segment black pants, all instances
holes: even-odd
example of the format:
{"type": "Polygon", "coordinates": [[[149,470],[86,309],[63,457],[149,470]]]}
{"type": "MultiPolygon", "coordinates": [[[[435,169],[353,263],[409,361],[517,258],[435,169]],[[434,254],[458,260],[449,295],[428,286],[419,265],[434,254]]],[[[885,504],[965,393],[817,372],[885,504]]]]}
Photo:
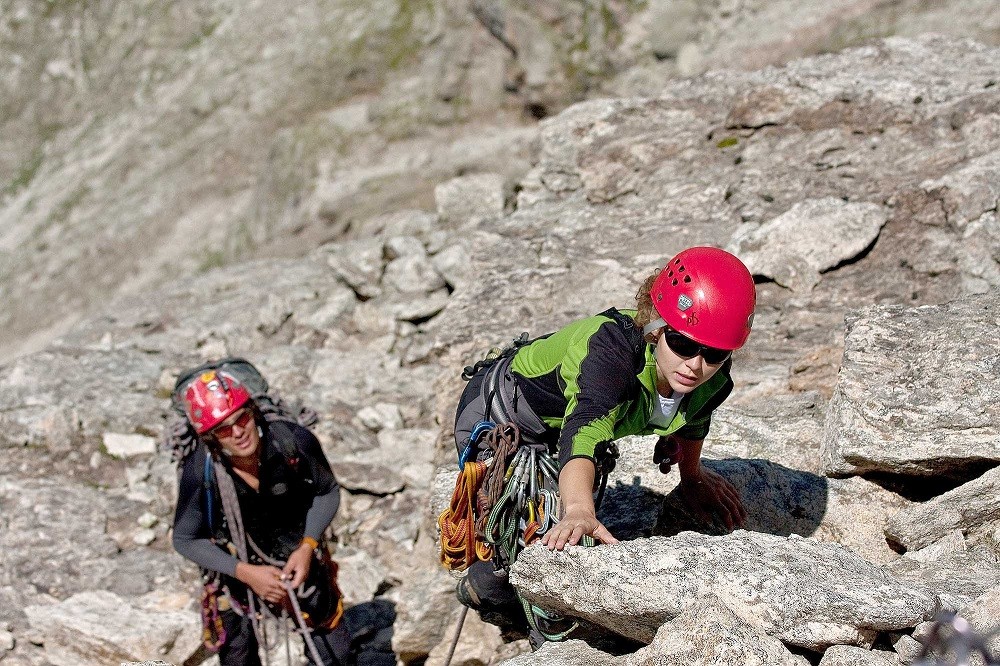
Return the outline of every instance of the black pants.
{"type": "MultiPolygon", "coordinates": [[[[261,666],[259,647],[250,619],[231,610],[220,611],[220,615],[226,634],[226,642],[218,651],[220,666],[261,666]]],[[[311,634],[322,664],[316,666],[352,666],[354,662],[350,649],[350,636],[345,622],[341,621],[333,630],[316,630],[311,634]]],[[[305,653],[310,664],[314,664],[310,650],[306,647],[305,653]]]]}

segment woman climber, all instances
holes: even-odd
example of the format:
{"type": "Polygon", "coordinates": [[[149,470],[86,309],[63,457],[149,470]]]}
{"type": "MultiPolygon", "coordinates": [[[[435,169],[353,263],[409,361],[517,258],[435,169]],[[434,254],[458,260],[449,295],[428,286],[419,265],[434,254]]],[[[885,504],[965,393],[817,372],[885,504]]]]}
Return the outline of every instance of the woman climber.
{"type": "MultiPolygon", "coordinates": [[[[701,463],[702,444],[709,431],[713,411],[728,397],[734,386],[730,376],[732,352],[742,347],[750,334],[756,298],[753,278],[740,259],[720,249],[694,246],[679,253],[643,282],[636,296],[636,310],[609,310],[570,324],[550,335],[510,348],[507,352],[467,370],[471,377],[457,408],[455,436],[460,462],[482,460],[494,454],[484,443],[484,424],[515,424],[521,443],[557,452],[561,516],[540,537],[549,550],[577,544],[586,537],[608,545],[618,542],[597,517],[594,498],[595,482],[616,440],[629,435],[659,435],[652,459],[665,474],[676,463],[680,472],[680,488],[687,502],[703,516],[715,514],[731,531],[747,518],[739,493],[731,483],[701,463]]],[[[509,615],[523,605],[493,561],[473,561],[457,589],[460,600],[472,608],[509,615]]]]}

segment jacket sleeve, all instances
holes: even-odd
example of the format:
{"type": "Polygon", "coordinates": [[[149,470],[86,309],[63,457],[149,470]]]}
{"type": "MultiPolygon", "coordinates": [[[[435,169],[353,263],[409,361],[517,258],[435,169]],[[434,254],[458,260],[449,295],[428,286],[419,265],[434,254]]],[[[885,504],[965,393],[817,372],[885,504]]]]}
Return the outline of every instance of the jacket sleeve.
{"type": "Polygon", "coordinates": [[[706,439],[709,433],[711,424],[711,413],[688,423],[677,431],[677,435],[684,438],[694,440],[702,440],[706,439]]]}
{"type": "Polygon", "coordinates": [[[315,496],[306,516],[304,535],[319,541],[338,511],[340,502],[340,487],[318,440],[312,432],[305,428],[297,428],[296,433],[296,444],[303,457],[315,489],[315,496]]]}
{"type": "Polygon", "coordinates": [[[582,457],[594,460],[597,445],[614,439],[614,427],[625,400],[636,381],[630,344],[616,322],[609,319],[592,332],[583,332],[568,347],[560,368],[560,377],[563,383],[567,406],[558,442],[561,466],[574,458],[582,457]]]}
{"type": "Polygon", "coordinates": [[[203,471],[206,453],[203,444],[199,447],[183,461],[180,475],[177,506],[175,512],[172,541],[174,549],[185,558],[194,562],[203,568],[231,576],[235,576],[237,559],[217,546],[212,541],[207,518],[203,507],[204,491],[203,471]]]}

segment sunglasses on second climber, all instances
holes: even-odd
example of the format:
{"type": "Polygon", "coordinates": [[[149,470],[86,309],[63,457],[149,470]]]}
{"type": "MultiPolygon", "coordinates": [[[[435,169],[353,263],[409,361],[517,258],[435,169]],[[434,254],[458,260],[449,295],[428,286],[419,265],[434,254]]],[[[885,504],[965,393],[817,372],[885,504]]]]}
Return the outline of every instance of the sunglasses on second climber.
{"type": "Polygon", "coordinates": [[[678,332],[669,328],[665,328],[662,334],[667,345],[673,353],[685,359],[700,355],[708,365],[719,365],[731,357],[732,351],[705,346],[678,332]]]}
{"type": "Polygon", "coordinates": [[[234,422],[220,425],[211,430],[211,434],[218,439],[231,437],[234,431],[234,428],[239,427],[241,431],[246,429],[253,419],[253,414],[252,410],[246,409],[238,416],[234,422]]]}

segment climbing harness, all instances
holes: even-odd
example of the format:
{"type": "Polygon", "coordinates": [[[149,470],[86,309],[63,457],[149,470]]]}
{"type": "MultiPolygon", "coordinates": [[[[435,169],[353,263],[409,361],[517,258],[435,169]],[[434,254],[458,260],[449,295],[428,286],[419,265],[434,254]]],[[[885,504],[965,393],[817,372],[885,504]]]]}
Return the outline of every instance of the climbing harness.
{"type": "Polygon", "coordinates": [[[529,344],[535,340],[529,339],[527,331],[522,333],[505,346],[496,346],[490,349],[484,357],[473,364],[464,368],[462,373],[462,377],[465,381],[469,381],[473,376],[483,369],[491,366],[498,361],[505,358],[512,357],[520,348],[529,344]]]}
{"type": "Polygon", "coordinates": [[[945,611],[936,616],[930,632],[923,642],[923,648],[913,666],[968,666],[979,660],[973,660],[973,656],[978,656],[986,666],[1000,666],[1000,656],[990,652],[989,643],[994,636],[1000,634],[1000,630],[995,630],[985,635],[975,631],[968,621],[954,613],[945,611]]]}
{"type": "MultiPolygon", "coordinates": [[[[441,563],[450,570],[462,571],[480,561],[490,561],[497,575],[504,575],[524,548],[538,540],[558,522],[560,511],[558,479],[560,466],[547,450],[552,431],[523,398],[511,368],[517,350],[535,341],[524,333],[504,347],[495,347],[482,359],[464,369],[462,376],[467,382],[477,377],[479,394],[464,398],[456,422],[456,438],[468,432],[468,440],[459,440],[458,475],[449,507],[439,515],[441,563]],[[462,421],[462,415],[472,408],[482,410],[472,412],[479,421],[462,421]]],[[[531,604],[518,596],[529,626],[548,640],[561,640],[578,626],[574,622],[566,630],[552,630],[550,625],[564,621],[562,617],[531,604]]],[[[606,443],[595,452],[599,484],[595,507],[601,503],[609,474],[619,453],[613,443],[606,443]]],[[[643,340],[632,319],[612,308],[603,313],[621,326],[637,359],[643,355],[643,340]]],[[[589,547],[595,544],[593,537],[585,536],[579,543],[589,547]]]]}

